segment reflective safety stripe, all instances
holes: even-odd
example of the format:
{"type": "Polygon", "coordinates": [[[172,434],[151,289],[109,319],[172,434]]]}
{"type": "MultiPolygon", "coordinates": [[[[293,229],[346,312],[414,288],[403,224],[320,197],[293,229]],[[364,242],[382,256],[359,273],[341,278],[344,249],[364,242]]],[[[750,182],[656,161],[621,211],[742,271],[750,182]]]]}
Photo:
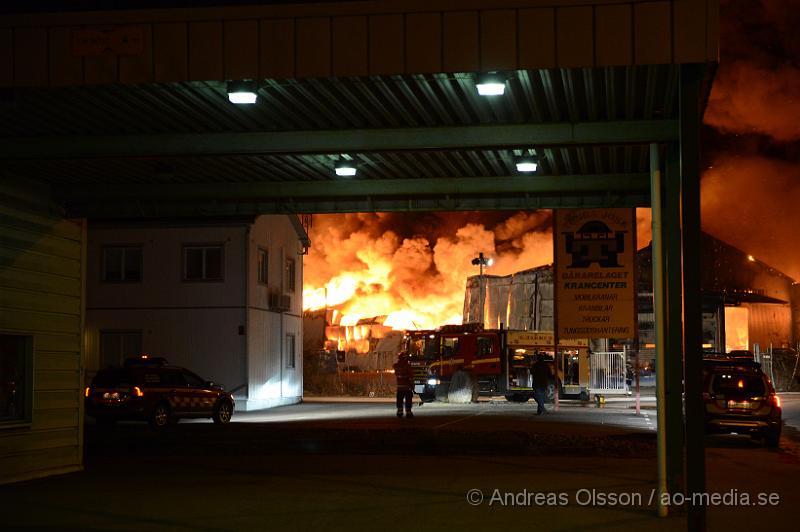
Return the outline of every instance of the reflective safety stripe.
{"type": "Polygon", "coordinates": [[[187,407],[191,408],[198,407],[212,407],[217,398],[215,397],[208,397],[204,398],[193,396],[175,396],[177,397],[172,397],[170,401],[173,406],[180,407],[187,407]]]}

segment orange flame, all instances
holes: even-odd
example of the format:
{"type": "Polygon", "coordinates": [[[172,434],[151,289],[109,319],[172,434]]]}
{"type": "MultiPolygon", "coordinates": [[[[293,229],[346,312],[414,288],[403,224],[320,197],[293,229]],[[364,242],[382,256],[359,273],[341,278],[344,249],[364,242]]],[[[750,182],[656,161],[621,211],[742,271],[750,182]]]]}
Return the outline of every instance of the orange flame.
{"type": "MultiPolygon", "coordinates": [[[[383,326],[398,330],[431,329],[446,324],[461,324],[466,280],[480,271],[471,261],[481,253],[494,259],[494,265],[484,268],[485,275],[506,275],[552,262],[551,211],[534,211],[500,216],[496,213],[440,213],[415,227],[406,227],[417,215],[357,214],[347,215],[316,215],[310,233],[313,245],[304,262],[304,310],[335,309],[329,316],[331,325],[354,326],[361,320],[384,315],[383,326]],[[454,225],[454,221],[463,220],[463,224],[454,225]]],[[[639,228],[649,228],[649,212],[642,212],[639,228]]],[[[649,243],[649,231],[641,231],[640,242],[649,243]]],[[[347,335],[365,334],[354,330],[347,335]]]]}

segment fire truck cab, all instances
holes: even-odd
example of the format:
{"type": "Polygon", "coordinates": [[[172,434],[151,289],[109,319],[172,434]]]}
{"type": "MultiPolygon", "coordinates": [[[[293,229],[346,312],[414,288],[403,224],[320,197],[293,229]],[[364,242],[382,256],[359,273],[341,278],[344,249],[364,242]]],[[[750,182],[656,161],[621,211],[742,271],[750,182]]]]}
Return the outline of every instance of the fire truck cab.
{"type": "Polygon", "coordinates": [[[476,324],[442,326],[439,330],[411,331],[406,334],[406,349],[415,374],[414,390],[423,402],[449,400],[456,387],[462,392],[469,387],[474,401],[479,396],[504,396],[508,401],[521,402],[529,400],[533,395],[531,370],[537,355],[542,355],[558,369],[552,373],[558,375],[547,391],[551,401],[558,385],[560,395],[588,400],[589,370],[588,340],[568,340],[559,342],[558,351],[554,345],[553,332],[499,330],[488,330],[476,324]]]}

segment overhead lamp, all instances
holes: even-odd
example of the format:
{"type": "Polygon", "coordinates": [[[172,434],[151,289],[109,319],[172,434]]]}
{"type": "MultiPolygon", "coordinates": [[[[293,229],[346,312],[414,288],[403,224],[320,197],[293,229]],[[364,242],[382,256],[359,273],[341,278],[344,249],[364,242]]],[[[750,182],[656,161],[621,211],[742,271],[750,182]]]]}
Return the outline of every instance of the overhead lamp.
{"type": "Polygon", "coordinates": [[[538,160],[535,156],[531,155],[525,155],[516,157],[515,162],[517,171],[523,173],[529,173],[536,172],[538,167],[538,160]]]}
{"type": "Polygon", "coordinates": [[[345,160],[344,158],[340,158],[335,165],[335,172],[337,176],[344,177],[351,177],[356,175],[357,171],[354,161],[350,160],[345,160]]]}
{"type": "Polygon", "coordinates": [[[487,74],[479,77],[476,85],[479,95],[484,96],[492,96],[503,95],[505,90],[505,79],[496,74],[487,74]]]}
{"type": "Polygon", "coordinates": [[[474,265],[491,267],[494,263],[493,258],[489,257],[485,257],[482,251],[477,258],[472,259],[471,263],[474,265]]]}
{"type": "Polygon", "coordinates": [[[227,90],[229,101],[235,104],[255,104],[257,97],[257,85],[255,81],[230,81],[227,85],[227,90]]]}

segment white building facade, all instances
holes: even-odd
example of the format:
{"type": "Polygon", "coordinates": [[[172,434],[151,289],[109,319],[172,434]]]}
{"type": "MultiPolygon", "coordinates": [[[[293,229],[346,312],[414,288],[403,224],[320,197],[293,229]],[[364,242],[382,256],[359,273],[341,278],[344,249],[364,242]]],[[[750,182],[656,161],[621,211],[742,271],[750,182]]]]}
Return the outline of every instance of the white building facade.
{"type": "Polygon", "coordinates": [[[86,334],[86,381],[100,368],[120,365],[126,357],[144,354],[165,357],[172,364],[183,366],[233,392],[238,410],[252,410],[300,402],[302,397],[302,254],[308,244],[306,233],[294,215],[272,215],[246,219],[221,221],[138,223],[134,225],[94,224],[88,230],[86,334]]]}

